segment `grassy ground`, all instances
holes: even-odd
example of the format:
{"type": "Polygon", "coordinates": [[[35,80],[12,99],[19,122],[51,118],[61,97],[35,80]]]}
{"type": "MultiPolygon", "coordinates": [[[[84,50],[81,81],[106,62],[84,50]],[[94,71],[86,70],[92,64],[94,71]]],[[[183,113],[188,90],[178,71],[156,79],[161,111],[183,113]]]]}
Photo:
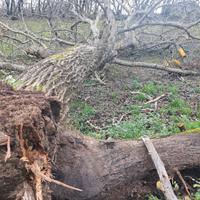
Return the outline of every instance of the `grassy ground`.
{"type": "Polygon", "coordinates": [[[70,115],[73,123],[79,130],[85,134],[93,136],[97,138],[104,138],[111,137],[117,139],[137,139],[144,135],[148,135],[152,137],[169,135],[181,132],[182,129],[189,129],[200,128],[200,106],[199,102],[200,98],[200,83],[198,78],[185,78],[184,81],[180,81],[178,77],[164,73],[156,72],[152,70],[130,69],[122,68],[115,66],[111,66],[107,68],[105,80],[107,86],[102,86],[93,78],[88,79],[85,83],[79,94],[70,104],[70,115]],[[148,103],[149,100],[160,96],[165,95],[164,97],[157,101],[157,105],[154,103],[148,103]]]}

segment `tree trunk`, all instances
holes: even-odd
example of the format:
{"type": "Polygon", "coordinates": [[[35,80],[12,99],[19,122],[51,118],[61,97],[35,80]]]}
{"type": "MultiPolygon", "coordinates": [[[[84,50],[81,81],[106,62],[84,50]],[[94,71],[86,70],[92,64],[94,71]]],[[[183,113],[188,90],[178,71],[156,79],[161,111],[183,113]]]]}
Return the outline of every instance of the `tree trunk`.
{"type": "MultiPolygon", "coordinates": [[[[114,200],[118,199],[122,200],[131,199],[139,199],[143,200],[146,194],[154,187],[157,180],[159,180],[157,173],[149,155],[142,141],[116,141],[112,142],[104,141],[97,141],[93,139],[79,136],[78,137],[73,134],[66,133],[60,141],[56,166],[56,170],[55,170],[64,182],[75,185],[84,191],[80,193],[64,190],[55,186],[53,189],[53,200],[62,200],[66,199],[75,200],[87,199],[94,200],[100,200],[104,199],[109,200],[114,200]]],[[[192,134],[190,135],[179,135],[158,139],[152,140],[155,147],[164,163],[167,170],[170,175],[174,174],[173,168],[178,168],[179,170],[190,169],[197,167],[200,172],[200,138],[199,134],[192,134]]]]}
{"type": "MultiPolygon", "coordinates": [[[[83,189],[83,192],[74,191],[65,189],[60,186],[51,185],[52,195],[49,194],[49,184],[43,182],[42,187],[43,195],[45,200],[53,199],[56,200],[78,200],[82,199],[89,200],[144,199],[145,194],[151,191],[153,186],[152,182],[158,180],[155,168],[147,151],[144,145],[141,141],[99,141],[76,133],[60,131],[56,121],[58,121],[61,106],[59,102],[52,98],[47,98],[41,92],[13,91],[10,87],[0,84],[0,131],[11,137],[11,157],[6,163],[4,162],[6,147],[1,145],[0,158],[0,191],[2,199],[23,199],[27,192],[31,200],[35,200],[35,196],[37,189],[34,175],[27,167],[27,161],[19,158],[26,156],[29,166],[35,161],[39,161],[44,164],[41,156],[48,156],[48,169],[53,169],[52,171],[54,178],[70,185],[83,189]]],[[[156,149],[164,163],[169,174],[173,175],[173,168],[181,170],[197,168],[199,173],[200,159],[200,139],[199,134],[185,134],[152,140],[156,149]]]]}
{"type": "Polygon", "coordinates": [[[99,44],[95,46],[83,45],[76,47],[72,47],[61,53],[53,55],[49,57],[35,65],[31,67],[26,71],[24,72],[20,78],[22,82],[21,88],[41,90],[46,92],[49,95],[57,96],[60,101],[64,103],[64,117],[67,112],[67,103],[72,94],[76,91],[77,88],[81,86],[83,82],[91,73],[100,68],[113,57],[105,44],[99,44]]]}

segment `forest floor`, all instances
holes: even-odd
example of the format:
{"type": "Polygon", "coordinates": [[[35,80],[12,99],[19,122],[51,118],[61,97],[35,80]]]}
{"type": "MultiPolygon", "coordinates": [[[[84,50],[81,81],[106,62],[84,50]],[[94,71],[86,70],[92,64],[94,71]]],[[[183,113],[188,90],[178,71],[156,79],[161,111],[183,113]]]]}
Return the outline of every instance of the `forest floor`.
{"type": "Polygon", "coordinates": [[[144,135],[148,135],[152,137],[168,135],[178,133],[187,129],[200,128],[200,82],[199,77],[187,76],[189,77],[183,77],[165,72],[139,68],[129,68],[112,65],[107,65],[104,71],[99,75],[105,83],[105,85],[102,84],[93,76],[86,80],[82,88],[80,88],[78,95],[76,95],[70,103],[70,110],[69,114],[73,124],[77,128],[83,133],[100,139],[104,138],[137,139],[144,135]],[[158,97],[162,97],[157,101],[152,103],[148,102],[155,99],[158,97]]]}

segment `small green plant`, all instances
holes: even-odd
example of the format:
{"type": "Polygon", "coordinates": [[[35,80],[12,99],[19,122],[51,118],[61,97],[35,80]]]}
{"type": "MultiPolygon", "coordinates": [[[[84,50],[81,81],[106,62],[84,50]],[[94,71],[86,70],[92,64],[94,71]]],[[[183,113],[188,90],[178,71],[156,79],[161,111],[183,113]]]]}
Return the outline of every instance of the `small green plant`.
{"type": "Polygon", "coordinates": [[[200,200],[200,182],[199,181],[195,181],[197,182],[192,186],[196,189],[197,189],[196,193],[194,195],[194,199],[196,200],[200,200]]]}
{"type": "Polygon", "coordinates": [[[175,96],[178,95],[178,89],[176,85],[171,84],[167,85],[167,89],[166,87],[167,92],[175,96]]]}
{"type": "Polygon", "coordinates": [[[133,90],[137,90],[141,88],[141,84],[138,79],[134,79],[132,82],[132,88],[133,90]]]}
{"type": "Polygon", "coordinates": [[[115,91],[114,90],[111,94],[112,99],[116,104],[117,102],[118,93],[115,91]]]}
{"type": "Polygon", "coordinates": [[[69,113],[74,123],[74,124],[78,129],[84,133],[91,131],[91,127],[87,124],[87,120],[88,120],[93,116],[94,116],[96,112],[93,107],[89,104],[85,102],[79,100],[72,102],[70,105],[69,113]]]}
{"type": "Polygon", "coordinates": [[[148,99],[146,95],[142,93],[140,93],[136,95],[135,98],[137,100],[143,102],[148,99]]]}
{"type": "Polygon", "coordinates": [[[168,113],[174,115],[185,115],[189,116],[192,112],[191,108],[190,107],[183,99],[176,97],[174,99],[174,97],[170,99],[170,102],[168,106],[168,113]]]}
{"type": "Polygon", "coordinates": [[[163,91],[163,87],[160,85],[154,82],[150,82],[146,84],[145,84],[142,89],[142,92],[146,93],[146,94],[154,96],[161,93],[163,91]]]}
{"type": "Polygon", "coordinates": [[[153,195],[149,195],[148,198],[148,200],[159,200],[159,198],[153,195]]]}
{"type": "Polygon", "coordinates": [[[84,81],[84,85],[87,86],[92,86],[96,84],[96,81],[92,79],[88,79],[84,81]]]}
{"type": "Polygon", "coordinates": [[[196,200],[200,200],[200,190],[196,192],[194,196],[194,199],[196,200]]]}
{"type": "Polygon", "coordinates": [[[199,86],[195,88],[194,87],[194,92],[198,94],[200,93],[200,86],[199,86]]]}
{"type": "Polygon", "coordinates": [[[130,105],[128,108],[128,112],[129,110],[132,114],[133,115],[139,115],[141,112],[142,108],[138,105],[130,105]]]}

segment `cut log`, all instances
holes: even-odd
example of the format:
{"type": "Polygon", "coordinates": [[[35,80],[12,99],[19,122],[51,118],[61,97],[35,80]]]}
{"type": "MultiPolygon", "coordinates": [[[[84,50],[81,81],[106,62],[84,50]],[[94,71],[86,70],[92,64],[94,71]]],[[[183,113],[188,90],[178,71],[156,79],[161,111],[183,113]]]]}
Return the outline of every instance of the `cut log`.
{"type": "MultiPolygon", "coordinates": [[[[79,134],[68,131],[61,131],[56,122],[59,118],[61,104],[53,98],[47,98],[42,93],[25,91],[13,91],[10,87],[0,84],[0,131],[11,137],[11,158],[4,162],[7,146],[0,146],[0,187],[1,199],[21,199],[25,194],[29,193],[34,200],[35,191],[34,178],[33,174],[27,169],[24,161],[19,159],[23,156],[23,150],[21,143],[24,142],[25,152],[28,158],[36,159],[30,155],[48,155],[49,164],[55,179],[78,188],[83,189],[83,192],[73,191],[54,184],[47,183],[43,183],[43,195],[45,200],[53,199],[54,200],[100,200],[104,199],[108,200],[143,199],[147,193],[152,191],[154,181],[158,180],[155,168],[150,158],[142,141],[99,141],[79,134]],[[52,194],[48,193],[51,186],[52,194]],[[22,137],[23,141],[18,139],[22,137]]],[[[184,134],[158,139],[152,140],[170,175],[173,174],[173,168],[181,170],[199,168],[200,164],[200,138],[199,134],[192,134],[188,135],[184,134]]]]}

